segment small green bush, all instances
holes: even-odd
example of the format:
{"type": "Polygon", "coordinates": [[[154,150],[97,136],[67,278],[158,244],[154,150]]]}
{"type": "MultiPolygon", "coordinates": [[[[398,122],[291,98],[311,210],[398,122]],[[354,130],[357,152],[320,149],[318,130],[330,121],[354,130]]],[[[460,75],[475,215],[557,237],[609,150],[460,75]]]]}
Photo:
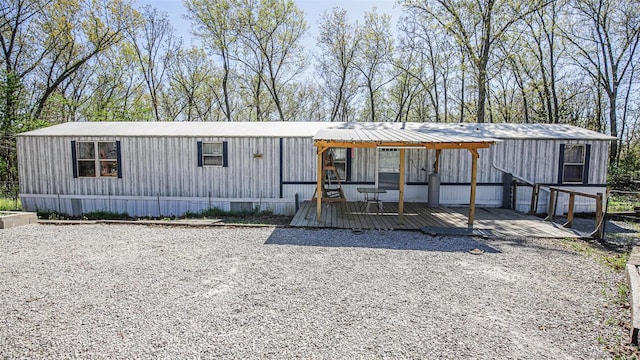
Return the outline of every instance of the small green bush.
{"type": "Polygon", "coordinates": [[[18,211],[22,209],[21,203],[19,199],[11,198],[0,198],[0,211],[18,211]]]}
{"type": "Polygon", "coordinates": [[[127,213],[117,213],[106,211],[97,211],[84,213],[80,216],[72,216],[68,214],[64,213],[58,213],[57,211],[43,210],[38,210],[37,212],[38,218],[42,219],[51,220],[67,220],[71,219],[92,220],[121,220],[132,219],[127,213]]]}
{"type": "Polygon", "coordinates": [[[630,191],[640,191],[640,157],[627,156],[621,160],[618,166],[610,165],[608,171],[608,184],[611,189],[630,191]]]}
{"type": "Polygon", "coordinates": [[[183,217],[188,218],[207,218],[230,217],[236,217],[243,218],[247,217],[264,216],[272,216],[274,212],[270,209],[262,210],[257,206],[253,210],[237,211],[226,211],[217,207],[210,208],[197,212],[188,211],[184,213],[183,217]]]}
{"type": "Polygon", "coordinates": [[[93,220],[123,220],[132,218],[126,212],[120,213],[111,212],[107,211],[96,211],[92,212],[82,213],[82,219],[93,220]]]}
{"type": "Polygon", "coordinates": [[[71,217],[67,214],[63,213],[59,213],[56,211],[44,210],[37,210],[37,215],[39,219],[50,220],[66,220],[70,218],[71,217]]]}

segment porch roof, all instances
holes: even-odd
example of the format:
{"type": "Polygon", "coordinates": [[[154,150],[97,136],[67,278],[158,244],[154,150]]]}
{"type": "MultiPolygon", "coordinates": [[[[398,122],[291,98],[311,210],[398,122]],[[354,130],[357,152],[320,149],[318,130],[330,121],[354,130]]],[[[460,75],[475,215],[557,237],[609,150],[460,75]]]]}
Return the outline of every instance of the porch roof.
{"type": "Polygon", "coordinates": [[[470,149],[487,148],[500,140],[489,138],[483,138],[471,136],[436,133],[418,131],[407,129],[344,129],[328,128],[319,130],[313,137],[315,146],[319,148],[336,147],[417,147],[431,149],[470,149]]]}
{"type": "Polygon", "coordinates": [[[468,223],[469,227],[473,225],[475,210],[475,205],[477,174],[477,161],[479,157],[479,149],[488,148],[499,140],[488,138],[480,138],[471,136],[435,133],[417,131],[404,128],[396,129],[392,128],[378,129],[343,129],[327,128],[318,131],[313,137],[314,145],[317,149],[317,158],[316,221],[320,223],[322,215],[322,194],[324,187],[324,176],[326,168],[324,163],[323,154],[328,149],[337,147],[358,148],[394,147],[400,149],[399,153],[400,161],[399,178],[398,223],[403,223],[404,201],[404,186],[405,148],[413,148],[436,149],[436,164],[439,164],[440,151],[444,149],[451,149],[468,150],[472,157],[471,182],[468,223]]]}

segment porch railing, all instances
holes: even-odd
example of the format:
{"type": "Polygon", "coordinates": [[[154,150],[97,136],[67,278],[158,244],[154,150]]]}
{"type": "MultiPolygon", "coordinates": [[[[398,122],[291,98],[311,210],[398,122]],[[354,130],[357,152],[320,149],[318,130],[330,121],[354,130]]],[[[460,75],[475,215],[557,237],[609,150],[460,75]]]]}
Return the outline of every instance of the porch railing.
{"type": "Polygon", "coordinates": [[[575,198],[578,196],[594,199],[596,203],[595,221],[596,225],[595,230],[588,235],[602,241],[604,234],[604,228],[605,214],[603,210],[604,198],[604,194],[602,193],[591,194],[577,191],[550,186],[548,186],[550,193],[546,220],[553,221],[557,205],[558,193],[565,193],[569,195],[569,202],[568,206],[567,219],[563,226],[567,228],[571,228],[573,223],[575,206],[575,198]]]}

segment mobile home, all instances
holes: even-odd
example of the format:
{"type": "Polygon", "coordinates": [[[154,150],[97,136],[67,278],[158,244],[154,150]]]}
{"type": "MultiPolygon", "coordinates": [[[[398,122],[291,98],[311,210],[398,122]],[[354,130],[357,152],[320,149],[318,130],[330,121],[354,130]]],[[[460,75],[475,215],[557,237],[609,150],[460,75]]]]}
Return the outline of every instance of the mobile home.
{"type": "MultiPolygon", "coordinates": [[[[20,134],[17,139],[21,202],[26,211],[46,210],[75,215],[94,211],[125,212],[132,216],[176,216],[215,207],[229,211],[268,209],[277,214],[294,214],[298,202],[311,199],[316,189],[318,168],[314,136],[323,129],[360,129],[374,131],[393,130],[401,136],[402,131],[436,135],[440,137],[489,139],[494,143],[491,147],[478,150],[476,206],[501,207],[505,196],[504,173],[512,174],[513,178],[532,183],[564,187],[591,193],[605,192],[606,188],[608,154],[612,137],[569,125],[523,124],[365,123],[291,122],[77,122],[67,123],[20,134]]],[[[377,146],[374,140],[371,146],[332,148],[331,155],[340,178],[345,197],[349,201],[361,200],[357,187],[386,187],[391,190],[381,195],[384,201],[398,201],[398,193],[393,191],[400,167],[397,148],[377,146]]],[[[439,202],[442,206],[469,205],[472,158],[469,151],[441,150],[438,158],[439,202]]],[[[428,202],[429,176],[434,170],[436,151],[425,148],[407,148],[404,162],[404,202],[428,202]]],[[[516,208],[523,211],[529,210],[531,191],[524,186],[517,191],[516,208]]],[[[595,205],[589,198],[576,202],[576,212],[594,211],[595,205]]],[[[541,195],[537,210],[544,211],[547,199],[541,195]]],[[[566,204],[560,199],[558,212],[566,211],[566,204]]]]}

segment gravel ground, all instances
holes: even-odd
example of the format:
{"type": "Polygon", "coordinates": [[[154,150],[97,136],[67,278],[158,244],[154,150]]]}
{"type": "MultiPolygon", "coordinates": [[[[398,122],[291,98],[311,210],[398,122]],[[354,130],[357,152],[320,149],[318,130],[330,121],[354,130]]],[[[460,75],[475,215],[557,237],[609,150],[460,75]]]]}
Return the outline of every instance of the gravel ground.
{"type": "Polygon", "coordinates": [[[626,336],[620,326],[604,326],[607,305],[606,292],[623,277],[586,256],[576,253],[557,240],[475,240],[471,238],[435,238],[416,232],[309,230],[285,228],[180,228],[127,225],[94,225],[72,226],[32,225],[0,231],[0,358],[21,358],[212,358],[472,358],[476,359],[557,358],[609,358],[601,339],[626,336]],[[484,251],[480,256],[468,252],[477,248],[484,251]]]}
{"type": "MultiPolygon", "coordinates": [[[[640,224],[626,221],[608,220],[605,226],[605,232],[604,241],[609,244],[615,246],[640,246],[640,236],[638,233],[640,230],[640,224]]],[[[574,219],[572,228],[584,234],[589,234],[595,230],[596,227],[594,218],[582,218],[576,217],[574,219]]],[[[565,218],[561,217],[557,217],[555,222],[560,224],[564,222],[565,218]]]]}

